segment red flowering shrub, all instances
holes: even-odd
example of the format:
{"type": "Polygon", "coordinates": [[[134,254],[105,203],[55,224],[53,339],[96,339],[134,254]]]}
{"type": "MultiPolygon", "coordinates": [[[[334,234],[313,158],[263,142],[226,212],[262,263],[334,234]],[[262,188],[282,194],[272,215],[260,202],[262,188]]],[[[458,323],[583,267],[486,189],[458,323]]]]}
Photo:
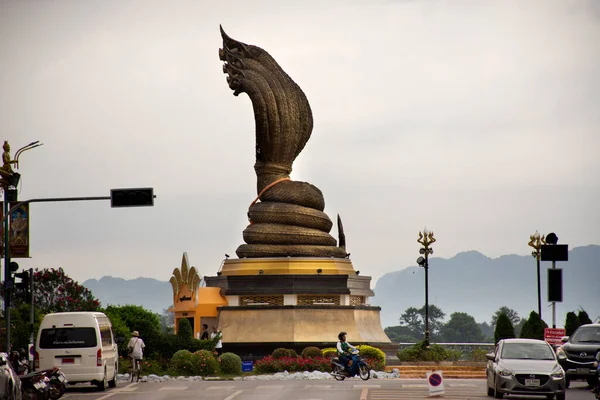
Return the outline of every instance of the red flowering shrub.
{"type": "Polygon", "coordinates": [[[100,306],[99,302],[93,295],[91,291],[69,277],[61,267],[57,269],[35,269],[33,276],[34,286],[33,295],[36,306],[44,313],[76,311],[97,311],[100,306]]]}
{"type": "Polygon", "coordinates": [[[192,359],[194,366],[194,373],[201,376],[214,375],[218,367],[218,362],[214,357],[211,351],[205,350],[200,350],[193,353],[192,359]]]}

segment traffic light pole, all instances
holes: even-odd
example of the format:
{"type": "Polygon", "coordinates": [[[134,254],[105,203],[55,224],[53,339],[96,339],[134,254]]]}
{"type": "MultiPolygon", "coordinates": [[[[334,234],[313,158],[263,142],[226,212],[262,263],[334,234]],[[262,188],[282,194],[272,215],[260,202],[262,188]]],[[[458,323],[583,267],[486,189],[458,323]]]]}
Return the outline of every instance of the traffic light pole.
{"type": "MultiPolygon", "coordinates": [[[[10,304],[11,294],[14,285],[12,279],[10,268],[9,241],[9,215],[22,205],[31,203],[42,202],[57,202],[80,201],[111,200],[113,207],[153,206],[153,199],[157,197],[153,193],[153,188],[143,188],[141,189],[115,189],[111,190],[111,196],[77,197],[45,198],[39,198],[20,201],[13,201],[14,206],[9,207],[9,200],[5,189],[4,213],[1,223],[4,223],[4,254],[5,266],[4,277],[4,316],[6,324],[6,346],[5,351],[10,354],[10,304]],[[136,204],[136,202],[142,199],[135,197],[132,202],[131,197],[121,201],[115,201],[114,197],[133,193],[143,193],[143,204],[136,204]]],[[[32,324],[32,332],[30,337],[33,338],[33,321],[32,324]]],[[[33,287],[31,291],[33,299],[33,287]]],[[[32,275],[30,281],[33,282],[32,275]]],[[[33,311],[33,302],[32,304],[32,313],[33,311]]]]}
{"type": "Polygon", "coordinates": [[[34,284],[33,273],[33,268],[30,268],[29,271],[30,278],[29,276],[30,306],[30,336],[28,354],[29,363],[30,367],[30,371],[35,371],[35,360],[32,351],[36,352],[35,351],[34,336],[34,303],[33,288],[34,284]]]}
{"type": "Polygon", "coordinates": [[[8,201],[4,201],[4,215],[3,219],[4,227],[4,265],[5,269],[4,278],[4,316],[6,324],[5,339],[5,352],[10,355],[10,330],[11,326],[10,315],[10,302],[12,287],[10,283],[11,279],[10,264],[9,239],[9,225],[7,216],[9,211],[9,206],[8,201]]]}

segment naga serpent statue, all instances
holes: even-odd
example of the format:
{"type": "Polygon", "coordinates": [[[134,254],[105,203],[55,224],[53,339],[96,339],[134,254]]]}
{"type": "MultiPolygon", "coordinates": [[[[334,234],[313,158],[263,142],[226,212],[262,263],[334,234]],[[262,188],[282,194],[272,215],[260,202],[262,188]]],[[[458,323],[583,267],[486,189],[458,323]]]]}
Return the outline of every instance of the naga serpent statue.
{"type": "Polygon", "coordinates": [[[223,72],[228,75],[227,81],[235,96],[245,92],[250,98],[254,109],[256,133],[256,162],[254,168],[257,175],[257,197],[248,210],[250,225],[243,231],[243,238],[246,243],[239,246],[236,251],[239,258],[276,257],[330,257],[343,258],[347,256],[342,224],[338,215],[339,246],[329,233],[333,223],[323,211],[325,206],[323,194],[318,188],[309,183],[290,180],[293,162],[302,150],[310,137],[313,126],[312,113],[307,98],[300,88],[265,50],[231,39],[221,27],[223,46],[219,51],[220,60],[224,61],[223,72]]]}

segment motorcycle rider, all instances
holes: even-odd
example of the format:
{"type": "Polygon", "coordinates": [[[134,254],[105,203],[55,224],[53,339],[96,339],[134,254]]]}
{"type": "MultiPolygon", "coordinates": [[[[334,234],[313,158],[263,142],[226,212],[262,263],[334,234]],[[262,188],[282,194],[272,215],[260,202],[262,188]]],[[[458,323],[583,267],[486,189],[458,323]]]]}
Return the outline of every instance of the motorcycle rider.
{"type": "Polygon", "coordinates": [[[350,344],[346,341],[346,337],[347,333],[342,331],[338,335],[337,351],[339,360],[344,364],[347,372],[352,376],[356,374],[356,369],[358,364],[357,359],[356,353],[358,352],[358,349],[350,344]]]}

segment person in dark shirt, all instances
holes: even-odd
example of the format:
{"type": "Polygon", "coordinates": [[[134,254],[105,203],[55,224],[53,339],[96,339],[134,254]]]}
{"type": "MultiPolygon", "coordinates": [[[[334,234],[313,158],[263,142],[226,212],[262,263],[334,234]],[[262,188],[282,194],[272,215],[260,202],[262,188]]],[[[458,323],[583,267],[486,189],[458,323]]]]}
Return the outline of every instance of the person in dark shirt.
{"type": "Polygon", "coordinates": [[[207,340],[209,339],[208,326],[207,324],[202,324],[202,327],[200,336],[200,340],[207,340]]]}

